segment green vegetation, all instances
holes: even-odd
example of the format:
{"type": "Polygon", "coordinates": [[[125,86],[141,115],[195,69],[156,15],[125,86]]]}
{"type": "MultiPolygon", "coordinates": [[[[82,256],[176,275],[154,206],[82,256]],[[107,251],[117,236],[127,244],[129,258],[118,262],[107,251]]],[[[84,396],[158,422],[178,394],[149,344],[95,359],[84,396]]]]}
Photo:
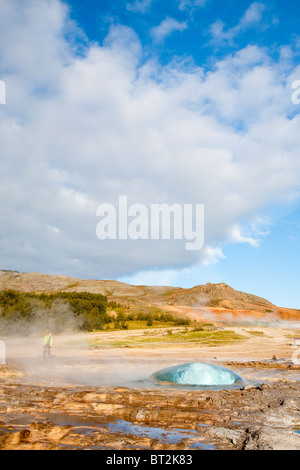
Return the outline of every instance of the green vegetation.
{"type": "Polygon", "coordinates": [[[251,335],[256,336],[265,336],[265,333],[262,331],[254,330],[250,330],[247,332],[251,335]]]}
{"type": "Polygon", "coordinates": [[[0,291],[0,335],[22,335],[39,334],[48,328],[55,334],[67,331],[82,331],[89,332],[103,330],[103,331],[130,330],[122,340],[122,335],[118,339],[113,335],[100,335],[91,342],[91,348],[107,347],[142,347],[150,344],[154,347],[170,346],[180,344],[203,346],[214,346],[244,340],[244,336],[238,335],[234,332],[217,328],[211,323],[201,323],[178,317],[157,307],[136,305],[126,306],[112,302],[108,303],[106,296],[84,292],[78,293],[62,292],[50,294],[40,293],[26,293],[10,290],[0,291]],[[142,332],[135,332],[135,330],[145,330],[142,332]]]}
{"type": "Polygon", "coordinates": [[[134,320],[128,320],[124,322],[120,322],[116,319],[115,321],[111,320],[111,322],[104,326],[104,330],[130,330],[151,330],[159,328],[163,328],[165,329],[170,328],[176,326],[174,322],[158,321],[134,320]]]}
{"type": "Polygon", "coordinates": [[[171,326],[176,326],[191,325],[191,319],[175,316],[168,312],[164,311],[157,307],[149,306],[141,306],[127,307],[114,302],[110,302],[107,307],[113,311],[116,316],[107,326],[108,329],[129,329],[152,328],[171,326]]]}
{"type": "Polygon", "coordinates": [[[172,323],[179,326],[191,324],[191,320],[187,318],[178,317],[157,307],[149,306],[142,306],[131,308],[123,306],[114,302],[109,302],[109,308],[113,309],[117,314],[119,321],[125,320],[128,321],[145,321],[149,323],[149,327],[151,322],[153,325],[155,322],[168,323],[172,323]]]}
{"type": "MultiPolygon", "coordinates": [[[[117,340],[112,338],[105,343],[110,344],[115,347],[140,347],[147,346],[150,342],[153,346],[162,347],[171,345],[181,344],[203,346],[218,346],[222,344],[228,344],[245,340],[245,336],[240,335],[230,330],[208,329],[201,327],[198,325],[194,328],[187,328],[187,327],[180,329],[177,328],[173,330],[169,328],[163,331],[153,331],[149,330],[144,332],[144,335],[134,336],[126,336],[126,338],[117,340]]],[[[99,338],[100,343],[94,342],[92,347],[96,348],[101,346],[101,339],[99,338]]]]}
{"type": "Polygon", "coordinates": [[[107,299],[105,296],[83,292],[81,293],[65,293],[63,292],[51,294],[24,293],[11,290],[0,291],[0,333],[8,335],[12,334],[21,335],[28,335],[49,328],[55,333],[59,333],[66,330],[77,330],[90,331],[102,329],[104,325],[110,321],[110,317],[107,313],[107,299]]]}
{"type": "Polygon", "coordinates": [[[186,318],[181,318],[159,308],[151,306],[125,306],[112,302],[108,303],[106,296],[84,292],[77,293],[63,292],[49,294],[41,293],[26,293],[10,290],[0,291],[0,335],[23,335],[38,334],[49,328],[55,334],[67,331],[83,331],[87,332],[98,331],[132,330],[123,340],[108,336],[101,339],[102,334],[91,347],[102,347],[104,343],[114,347],[123,347],[142,346],[150,343],[156,346],[160,346],[184,343],[192,345],[194,344],[207,346],[244,340],[244,337],[227,330],[221,330],[209,323],[199,323],[186,318]],[[144,329],[144,333],[133,333],[138,330],[144,329]]]}
{"type": "Polygon", "coordinates": [[[96,331],[105,329],[116,330],[122,329],[151,328],[163,326],[189,325],[190,320],[174,316],[155,307],[136,307],[132,309],[114,302],[108,303],[106,296],[84,292],[61,292],[49,294],[43,293],[27,293],[11,290],[0,291],[0,334],[9,335],[29,335],[49,328],[56,334],[65,331],[96,331]],[[114,312],[113,316],[109,314],[109,310],[114,312]]]}

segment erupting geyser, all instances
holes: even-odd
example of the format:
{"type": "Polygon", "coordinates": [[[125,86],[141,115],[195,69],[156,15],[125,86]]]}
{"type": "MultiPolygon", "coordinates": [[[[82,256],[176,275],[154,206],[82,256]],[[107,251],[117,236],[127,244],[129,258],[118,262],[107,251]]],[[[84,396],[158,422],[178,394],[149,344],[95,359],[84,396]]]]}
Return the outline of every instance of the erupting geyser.
{"type": "Polygon", "coordinates": [[[244,380],[237,374],[229,369],[222,367],[206,363],[187,363],[161,370],[153,374],[152,378],[158,382],[169,382],[167,383],[195,386],[202,386],[206,388],[226,388],[242,386],[245,384],[244,380]]]}

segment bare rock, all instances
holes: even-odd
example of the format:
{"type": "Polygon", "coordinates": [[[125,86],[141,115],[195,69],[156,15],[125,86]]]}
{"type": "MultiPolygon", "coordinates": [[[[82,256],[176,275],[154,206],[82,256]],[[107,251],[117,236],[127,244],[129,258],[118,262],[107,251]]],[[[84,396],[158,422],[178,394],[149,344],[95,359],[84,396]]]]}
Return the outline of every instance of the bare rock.
{"type": "Polygon", "coordinates": [[[252,427],[245,431],[248,435],[244,443],[243,450],[300,450],[300,436],[291,430],[270,428],[268,427],[252,427]]]}
{"type": "Polygon", "coordinates": [[[235,430],[222,427],[212,427],[207,429],[208,430],[204,433],[211,438],[224,444],[224,443],[231,444],[235,448],[241,448],[246,438],[246,433],[242,430],[235,430]]]}

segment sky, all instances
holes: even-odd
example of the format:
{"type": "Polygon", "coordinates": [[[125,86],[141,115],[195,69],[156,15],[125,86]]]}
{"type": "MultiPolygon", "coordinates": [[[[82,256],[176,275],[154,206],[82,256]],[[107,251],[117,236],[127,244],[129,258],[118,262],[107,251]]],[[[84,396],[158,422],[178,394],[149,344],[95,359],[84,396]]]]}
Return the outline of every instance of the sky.
{"type": "Polygon", "coordinates": [[[0,269],[63,275],[84,279],[114,279],[134,284],[163,285],[190,287],[201,284],[225,282],[236,289],[261,296],[279,306],[300,309],[300,102],[300,59],[300,4],[291,0],[248,1],[194,0],[98,0],[0,0],[0,83],[5,84],[5,104],[0,98],[0,203],[0,269]],[[198,250],[186,250],[184,239],[99,239],[96,230],[99,219],[97,207],[108,203],[118,211],[119,196],[126,196],[130,207],[135,204],[148,208],[155,204],[204,205],[204,246],[198,250]]]}

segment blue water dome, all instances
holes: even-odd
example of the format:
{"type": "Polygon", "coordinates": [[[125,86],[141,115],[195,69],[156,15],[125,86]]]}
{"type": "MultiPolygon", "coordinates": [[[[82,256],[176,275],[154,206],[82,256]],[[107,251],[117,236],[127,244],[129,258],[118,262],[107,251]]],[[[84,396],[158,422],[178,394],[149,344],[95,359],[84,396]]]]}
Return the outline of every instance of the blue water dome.
{"type": "Polygon", "coordinates": [[[244,380],[236,373],[227,368],[207,363],[194,362],[196,363],[190,363],[178,365],[158,371],[152,375],[152,379],[159,382],[192,386],[199,386],[207,388],[214,387],[220,388],[221,387],[227,388],[232,386],[234,388],[245,385],[244,380]]]}

